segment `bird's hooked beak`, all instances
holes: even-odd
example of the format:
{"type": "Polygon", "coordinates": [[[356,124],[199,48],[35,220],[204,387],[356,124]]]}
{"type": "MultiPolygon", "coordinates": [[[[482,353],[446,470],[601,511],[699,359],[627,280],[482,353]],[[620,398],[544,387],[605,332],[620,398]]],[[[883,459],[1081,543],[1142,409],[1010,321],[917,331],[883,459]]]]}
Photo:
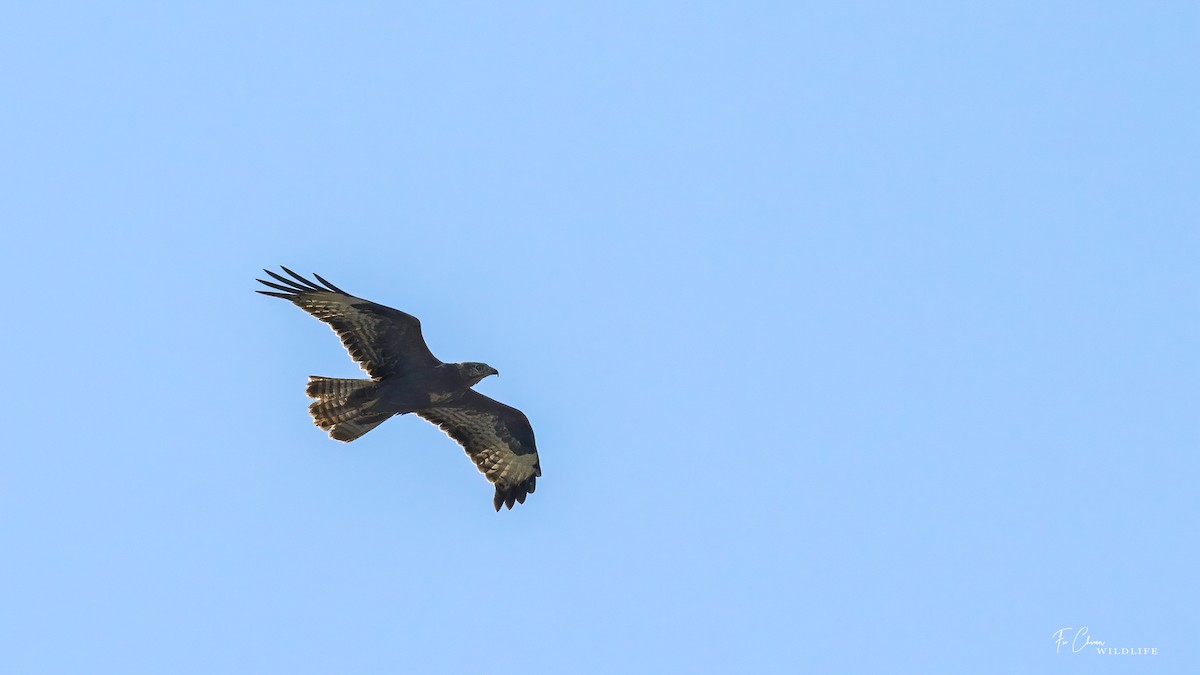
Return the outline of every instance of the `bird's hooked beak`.
{"type": "Polygon", "coordinates": [[[490,368],[490,374],[494,375],[499,376],[499,371],[493,367],[494,368],[490,368]]]}

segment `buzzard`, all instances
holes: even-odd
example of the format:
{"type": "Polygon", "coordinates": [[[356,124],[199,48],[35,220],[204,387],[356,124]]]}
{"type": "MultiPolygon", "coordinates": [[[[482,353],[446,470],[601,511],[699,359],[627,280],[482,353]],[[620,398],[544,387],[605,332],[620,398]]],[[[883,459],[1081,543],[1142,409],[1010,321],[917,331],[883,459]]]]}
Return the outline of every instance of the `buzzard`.
{"type": "Polygon", "coordinates": [[[436,425],[458,442],[495,488],[493,503],[497,512],[503,504],[510,509],[535,491],[536,479],[541,473],[532,427],[524,413],[474,391],[471,387],[498,370],[481,362],[443,363],[432,354],[423,339],[419,320],[410,314],[350,295],[314,273],[319,286],[283,266],[290,279],[264,269],[278,283],[256,279],[276,291],[256,291],[263,294],[286,299],[332,327],[352,357],[369,375],[371,379],[351,379],[310,376],[305,393],[315,401],[308,407],[316,425],[338,441],[354,441],[394,415],[414,413],[436,425]]]}

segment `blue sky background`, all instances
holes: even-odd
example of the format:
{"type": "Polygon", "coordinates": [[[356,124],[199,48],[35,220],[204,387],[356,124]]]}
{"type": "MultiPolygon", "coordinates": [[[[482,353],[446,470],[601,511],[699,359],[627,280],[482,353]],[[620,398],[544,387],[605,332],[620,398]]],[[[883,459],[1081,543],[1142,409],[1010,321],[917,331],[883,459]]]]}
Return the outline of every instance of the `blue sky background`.
{"type": "Polygon", "coordinates": [[[1197,7],[1194,3],[486,3],[386,4],[129,2],[9,6],[0,25],[0,179],[6,428],[0,480],[0,671],[15,673],[1195,672],[1200,650],[1196,571],[1200,240],[1197,7]],[[329,441],[306,416],[305,376],[358,373],[329,330],[291,305],[253,293],[260,267],[282,264],[421,317],[431,349],[444,360],[486,360],[504,373],[478,389],[527,412],[536,430],[545,474],[525,506],[494,514],[490,488],[452,441],[418,418],[396,418],[350,446],[329,441]],[[1157,647],[1156,658],[1055,653],[1054,630],[1085,625],[1110,647],[1157,647]]]}

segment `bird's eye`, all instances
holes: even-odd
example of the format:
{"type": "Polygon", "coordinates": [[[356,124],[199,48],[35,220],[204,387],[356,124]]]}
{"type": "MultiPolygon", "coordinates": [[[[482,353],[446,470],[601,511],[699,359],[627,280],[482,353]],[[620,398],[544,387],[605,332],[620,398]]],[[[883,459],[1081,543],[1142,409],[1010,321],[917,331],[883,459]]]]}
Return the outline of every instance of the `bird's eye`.
{"type": "Polygon", "coordinates": [[[474,364],[473,369],[477,372],[482,372],[484,369],[482,365],[480,364],[474,364]]]}

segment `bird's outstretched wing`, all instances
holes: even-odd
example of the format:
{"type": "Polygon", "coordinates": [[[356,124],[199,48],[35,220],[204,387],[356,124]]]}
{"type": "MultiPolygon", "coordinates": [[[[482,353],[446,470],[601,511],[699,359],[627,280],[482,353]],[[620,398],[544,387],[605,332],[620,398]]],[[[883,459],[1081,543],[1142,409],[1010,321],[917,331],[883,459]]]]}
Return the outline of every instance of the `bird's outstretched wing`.
{"type": "Polygon", "coordinates": [[[258,290],[263,294],[287,299],[332,327],[354,360],[373,378],[405,374],[410,369],[431,367],[440,364],[427,347],[417,318],[404,312],[352,296],[314,274],[321,287],[283,266],[282,270],[293,278],[289,279],[268,270],[263,270],[280,284],[258,279],[263,284],[280,292],[258,290]]]}
{"type": "Polygon", "coordinates": [[[419,416],[437,425],[462,446],[479,469],[495,487],[494,506],[498,512],[502,504],[511,509],[515,503],[524,503],[527,494],[535,492],[536,479],[541,473],[533,432],[528,419],[521,411],[498,402],[471,389],[452,405],[416,411],[419,416]]]}

